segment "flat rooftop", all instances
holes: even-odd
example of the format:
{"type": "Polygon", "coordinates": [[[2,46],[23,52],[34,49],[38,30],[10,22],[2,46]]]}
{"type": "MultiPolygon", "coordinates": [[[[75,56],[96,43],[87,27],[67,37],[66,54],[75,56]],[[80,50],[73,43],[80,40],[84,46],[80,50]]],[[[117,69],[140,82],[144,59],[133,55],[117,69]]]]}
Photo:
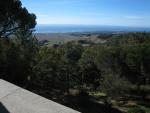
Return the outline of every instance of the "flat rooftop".
{"type": "Polygon", "coordinates": [[[57,103],[42,97],[38,95],[26,90],[19,87],[1,79],[0,80],[0,113],[79,113],[79,112],[65,106],[61,105],[57,103]]]}

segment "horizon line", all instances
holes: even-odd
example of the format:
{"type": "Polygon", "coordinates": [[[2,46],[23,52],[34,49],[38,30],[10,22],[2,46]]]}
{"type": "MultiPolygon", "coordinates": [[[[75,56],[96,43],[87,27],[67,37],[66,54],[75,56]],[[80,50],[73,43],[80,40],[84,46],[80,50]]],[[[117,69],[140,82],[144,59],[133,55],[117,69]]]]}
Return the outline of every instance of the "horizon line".
{"type": "Polygon", "coordinates": [[[114,27],[124,27],[137,28],[150,28],[150,27],[146,26],[132,26],[128,25],[130,26],[124,25],[109,25],[95,24],[38,24],[35,26],[43,26],[54,25],[58,26],[56,25],[60,26],[61,25],[66,25],[71,26],[69,25],[76,26],[100,26],[111,27],[109,26],[114,27]]]}

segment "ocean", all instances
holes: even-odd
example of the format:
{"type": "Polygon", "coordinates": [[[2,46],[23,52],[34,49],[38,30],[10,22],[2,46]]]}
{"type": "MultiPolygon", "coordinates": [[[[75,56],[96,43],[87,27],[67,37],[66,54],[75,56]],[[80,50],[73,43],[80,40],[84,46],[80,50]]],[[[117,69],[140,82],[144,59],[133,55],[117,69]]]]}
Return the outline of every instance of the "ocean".
{"type": "Polygon", "coordinates": [[[85,32],[150,32],[150,28],[146,27],[135,27],[119,26],[108,26],[92,25],[37,25],[35,29],[35,33],[72,33],[76,32],[74,33],[78,32],[76,33],[85,32]]]}

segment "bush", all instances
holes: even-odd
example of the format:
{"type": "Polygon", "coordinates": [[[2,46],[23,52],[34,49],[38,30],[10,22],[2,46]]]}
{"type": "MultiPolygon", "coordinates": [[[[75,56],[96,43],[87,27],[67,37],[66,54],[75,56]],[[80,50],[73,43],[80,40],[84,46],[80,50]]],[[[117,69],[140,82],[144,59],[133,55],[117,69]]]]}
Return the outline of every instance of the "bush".
{"type": "Polygon", "coordinates": [[[119,97],[124,95],[128,92],[130,85],[130,84],[126,79],[122,78],[118,75],[108,74],[109,75],[105,75],[104,78],[103,82],[101,84],[101,91],[107,94],[107,96],[115,97],[119,97]]]}
{"type": "Polygon", "coordinates": [[[128,113],[146,113],[144,110],[139,107],[133,107],[135,108],[130,108],[128,111],[128,113]]]}
{"type": "Polygon", "coordinates": [[[142,101],[140,101],[136,104],[146,107],[149,107],[150,109],[150,103],[142,101]]]}

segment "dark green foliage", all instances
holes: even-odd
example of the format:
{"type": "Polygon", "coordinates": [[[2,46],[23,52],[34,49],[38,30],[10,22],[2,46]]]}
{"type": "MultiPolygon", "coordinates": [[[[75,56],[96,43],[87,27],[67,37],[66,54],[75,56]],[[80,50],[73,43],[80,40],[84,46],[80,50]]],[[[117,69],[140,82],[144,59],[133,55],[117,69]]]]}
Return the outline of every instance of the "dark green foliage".
{"type": "Polygon", "coordinates": [[[77,63],[77,62],[81,57],[83,49],[81,45],[72,43],[71,41],[70,43],[68,43],[65,45],[64,46],[65,52],[65,56],[67,59],[69,63],[77,63]]]}
{"type": "Polygon", "coordinates": [[[128,113],[146,113],[144,110],[139,107],[133,107],[135,108],[130,108],[128,111],[128,113]]]}
{"type": "Polygon", "coordinates": [[[131,85],[126,79],[122,78],[117,75],[116,75],[106,74],[108,75],[104,75],[103,79],[104,78],[101,84],[102,84],[100,89],[102,89],[100,90],[104,92],[109,96],[115,98],[122,96],[124,96],[129,90],[131,85]]]}
{"type": "Polygon", "coordinates": [[[80,78],[81,76],[80,80],[80,84],[83,86],[86,85],[87,87],[91,87],[92,85],[92,90],[93,90],[97,91],[95,90],[99,87],[101,78],[101,70],[99,69],[98,68],[96,64],[91,60],[87,59],[83,57],[82,57],[80,61],[80,78]]]}
{"type": "Polygon", "coordinates": [[[150,108],[150,103],[149,102],[139,101],[138,104],[139,105],[150,108]]]}
{"type": "MultiPolygon", "coordinates": [[[[33,73],[31,77],[31,83],[37,87],[41,87],[41,90],[48,89],[46,90],[54,89],[58,89],[64,92],[69,92],[70,89],[74,89],[79,90],[85,89],[87,91],[94,91],[99,90],[105,92],[108,96],[115,97],[131,95],[132,91],[132,86],[136,86],[135,87],[137,93],[132,94],[144,98],[147,96],[147,90],[142,91],[142,85],[148,85],[150,82],[149,66],[150,52],[150,47],[148,42],[147,44],[147,40],[149,40],[149,34],[144,34],[145,38],[133,44],[125,43],[121,45],[120,44],[116,45],[112,44],[113,45],[102,44],[104,45],[93,45],[89,47],[84,47],[76,42],[70,42],[61,46],[57,47],[41,47],[40,51],[36,57],[37,64],[33,66],[33,73]]],[[[138,33],[133,35],[139,37],[144,35],[142,34],[138,33]]],[[[126,39],[120,37],[119,41],[126,39]]],[[[139,40],[139,38],[134,37],[134,40],[139,40]]],[[[126,33],[125,36],[129,36],[126,33]]],[[[128,41],[131,38],[127,38],[128,41]]],[[[128,34],[130,35],[132,36],[132,34],[128,34]]],[[[122,35],[119,36],[122,37],[122,35]]]]}
{"type": "Polygon", "coordinates": [[[65,76],[65,69],[66,71],[65,66],[66,62],[62,55],[64,52],[64,51],[60,49],[60,50],[52,48],[50,48],[44,47],[46,48],[41,48],[39,52],[36,57],[37,62],[38,62],[33,68],[33,72],[34,74],[32,75],[31,82],[39,87],[46,89],[57,88],[55,87],[59,88],[61,87],[65,89],[63,81],[64,82],[66,81],[62,80],[66,78],[64,77],[63,78],[63,73],[64,75],[65,76]]]}
{"type": "Polygon", "coordinates": [[[2,78],[9,81],[17,84],[23,86],[27,85],[28,82],[27,82],[30,77],[32,73],[32,68],[35,62],[34,60],[34,56],[35,56],[38,49],[37,45],[37,41],[35,37],[32,36],[32,31],[36,24],[36,18],[34,14],[30,14],[27,10],[27,9],[22,7],[20,0],[1,0],[0,3],[0,78],[2,78]]]}
{"type": "Polygon", "coordinates": [[[79,79],[77,73],[78,75],[78,60],[80,59],[82,51],[82,49],[80,45],[72,44],[73,43],[69,43],[63,47],[59,48],[55,48],[51,47],[49,48],[45,47],[41,48],[37,57],[38,64],[35,65],[33,69],[34,74],[35,73],[32,78],[32,82],[41,87],[42,88],[47,88],[51,89],[56,88],[61,89],[65,91],[69,91],[69,89],[74,87],[78,83],[79,79]]]}
{"type": "MultiPolygon", "coordinates": [[[[81,100],[85,102],[78,102],[82,105],[83,104],[85,108],[91,108],[89,101],[93,106],[93,110],[97,112],[103,112],[98,109],[101,105],[101,109],[107,108],[111,111],[103,110],[106,112],[112,113],[111,102],[110,98],[110,103],[106,105],[107,106],[91,102],[89,94],[92,92],[101,91],[107,95],[105,96],[116,98],[130,96],[140,97],[145,101],[149,95],[150,75],[150,33],[129,33],[113,35],[111,34],[102,34],[97,37],[105,40],[106,38],[107,42],[102,44],[95,44],[87,40],[87,41],[82,40],[71,42],[61,45],[56,45],[52,47],[42,46],[42,43],[46,43],[46,41],[41,43],[41,45],[39,48],[39,43],[33,35],[32,33],[36,23],[34,14],[30,14],[27,9],[22,7],[20,0],[1,0],[0,3],[0,78],[1,78],[21,86],[37,92],[44,95],[48,98],[54,98],[49,95],[50,93],[53,97],[56,91],[59,96],[63,96],[70,93],[71,94],[70,90],[74,90],[80,93],[74,95],[78,97],[77,101],[81,100]],[[82,45],[80,44],[90,44],[87,46],[82,45]]],[[[139,108],[132,108],[128,113],[145,113],[139,108]]],[[[106,100],[105,104],[108,103],[106,100]]]]}
{"type": "Polygon", "coordinates": [[[1,0],[0,3],[0,37],[2,37],[6,38],[6,37],[11,35],[18,30],[18,29],[23,28],[27,30],[31,30],[35,27],[36,23],[35,18],[36,20],[36,16],[34,14],[30,14],[27,10],[26,8],[23,8],[21,3],[20,0],[1,0]]]}
{"type": "Polygon", "coordinates": [[[1,61],[0,59],[1,66],[0,71],[1,69],[0,74],[1,75],[0,77],[11,82],[15,83],[19,85],[24,85],[27,83],[27,79],[31,76],[32,72],[32,68],[35,62],[34,60],[34,56],[35,56],[38,49],[37,44],[37,42],[35,38],[27,31],[21,30],[22,31],[18,31],[15,35],[17,35],[11,41],[10,39],[8,40],[2,38],[0,42],[1,47],[0,48],[1,52],[0,50],[1,61]]]}
{"type": "Polygon", "coordinates": [[[133,45],[145,43],[150,43],[150,33],[144,33],[146,32],[140,33],[142,32],[138,33],[125,33],[112,36],[112,38],[108,39],[108,40],[107,44],[110,45],[133,45]]]}

